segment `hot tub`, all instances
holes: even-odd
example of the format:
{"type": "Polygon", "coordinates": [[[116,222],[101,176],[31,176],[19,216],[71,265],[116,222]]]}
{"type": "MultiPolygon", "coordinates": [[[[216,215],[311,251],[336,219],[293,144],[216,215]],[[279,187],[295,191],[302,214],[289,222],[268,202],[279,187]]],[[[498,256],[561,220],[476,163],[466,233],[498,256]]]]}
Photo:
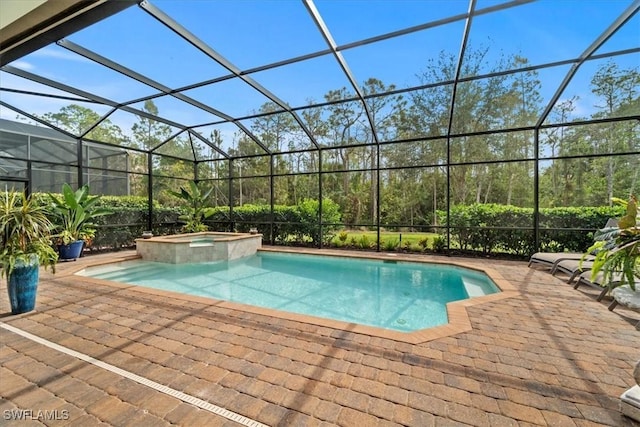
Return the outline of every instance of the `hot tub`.
{"type": "Polygon", "coordinates": [[[210,232],[202,232],[154,237],[147,239],[136,239],[136,251],[144,260],[176,264],[209,262],[213,261],[230,260],[254,255],[262,245],[262,234],[210,232]]]}

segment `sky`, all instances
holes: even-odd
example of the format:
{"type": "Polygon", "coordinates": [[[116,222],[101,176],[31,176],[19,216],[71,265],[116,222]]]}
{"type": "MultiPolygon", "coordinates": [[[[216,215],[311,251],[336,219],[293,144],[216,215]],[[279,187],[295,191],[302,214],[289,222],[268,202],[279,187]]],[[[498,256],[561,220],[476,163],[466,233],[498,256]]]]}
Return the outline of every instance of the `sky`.
{"type": "MultiPolygon", "coordinates": [[[[169,16],[242,71],[295,57],[325,50],[328,46],[302,1],[286,0],[149,0],[151,4],[169,16]]],[[[576,58],[631,4],[632,0],[541,0],[474,18],[468,41],[469,50],[490,48],[480,74],[492,71],[501,54],[524,56],[534,65],[576,58]]],[[[67,37],[68,41],[88,49],[171,88],[178,88],[228,75],[228,71],[179,37],[139,7],[133,7],[67,37]]],[[[441,52],[457,56],[460,49],[465,20],[456,21],[392,39],[342,50],[342,54],[356,81],[361,83],[371,76],[400,88],[418,85],[423,81],[418,77],[441,52]]],[[[468,1],[448,0],[315,0],[315,6],[338,47],[379,35],[464,14],[468,7],[468,1]]],[[[15,61],[11,66],[123,103],[155,93],[154,89],[96,65],[60,46],[50,45],[15,61]]],[[[311,99],[320,102],[329,90],[351,86],[332,54],[292,64],[250,74],[253,79],[292,107],[306,105],[311,99]]],[[[187,91],[186,95],[235,117],[249,115],[269,100],[237,78],[187,91]]],[[[575,115],[588,115],[597,101],[589,92],[589,81],[595,70],[607,61],[588,62],[576,75],[560,100],[579,95],[575,115]]],[[[161,115],[191,125],[216,121],[221,119],[168,97],[155,100],[161,115]]],[[[0,92],[0,99],[31,113],[41,114],[57,110],[66,103],[37,97],[0,92]]],[[[597,53],[640,47],[640,17],[640,12],[597,53]]],[[[569,65],[539,71],[543,98],[548,101],[568,71],[569,65]]],[[[57,93],[61,93],[1,71],[1,87],[57,93]]],[[[640,54],[615,59],[621,68],[640,67],[640,54]]],[[[476,11],[503,3],[497,0],[477,0],[476,11]]],[[[111,120],[129,123],[133,118],[125,113],[116,113],[111,120]]],[[[0,106],[0,117],[14,119],[16,113],[0,106]]],[[[102,115],[110,109],[87,104],[102,115]]],[[[223,130],[234,128],[224,125],[223,130]]]]}

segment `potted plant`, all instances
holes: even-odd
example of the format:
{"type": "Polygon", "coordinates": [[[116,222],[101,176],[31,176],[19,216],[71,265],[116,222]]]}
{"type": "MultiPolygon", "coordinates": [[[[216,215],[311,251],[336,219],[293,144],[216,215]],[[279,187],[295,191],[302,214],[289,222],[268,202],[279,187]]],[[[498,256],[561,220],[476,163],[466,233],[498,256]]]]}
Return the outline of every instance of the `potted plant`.
{"type": "Polygon", "coordinates": [[[69,184],[65,183],[62,187],[62,198],[50,193],[48,195],[51,201],[52,216],[58,241],[58,249],[60,256],[60,260],[75,260],[81,255],[84,245],[95,236],[95,224],[93,220],[98,217],[110,214],[110,210],[97,207],[96,204],[101,196],[89,196],[89,185],[84,185],[74,192],[69,184]]]}
{"type": "Polygon", "coordinates": [[[597,252],[592,269],[593,278],[601,271],[604,275],[604,280],[610,291],[617,286],[629,285],[631,289],[636,290],[636,284],[640,279],[640,212],[638,208],[638,199],[632,195],[628,201],[617,198],[613,198],[614,202],[625,207],[625,215],[619,219],[617,228],[606,228],[595,233],[596,243],[588,250],[597,252]]]}
{"type": "Polygon", "coordinates": [[[39,270],[40,264],[46,268],[50,266],[54,272],[58,255],[50,244],[51,235],[53,226],[48,217],[46,207],[38,205],[24,193],[6,191],[1,195],[0,206],[0,264],[3,268],[0,272],[0,277],[7,276],[7,286],[12,314],[18,314],[34,310],[39,276],[39,270]]]}
{"type": "Polygon", "coordinates": [[[213,189],[202,193],[194,181],[189,181],[190,191],[184,188],[180,188],[181,192],[168,191],[170,194],[187,202],[187,213],[179,216],[178,218],[186,223],[183,227],[183,231],[187,233],[203,232],[208,230],[208,226],[202,222],[215,213],[215,209],[211,207],[206,207],[206,202],[213,189]]]}

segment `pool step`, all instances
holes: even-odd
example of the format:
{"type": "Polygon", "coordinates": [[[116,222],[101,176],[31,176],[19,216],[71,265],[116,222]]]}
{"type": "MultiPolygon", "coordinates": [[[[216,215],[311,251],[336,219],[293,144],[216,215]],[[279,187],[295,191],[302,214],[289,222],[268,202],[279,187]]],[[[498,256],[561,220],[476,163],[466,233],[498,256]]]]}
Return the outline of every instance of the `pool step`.
{"type": "Polygon", "coordinates": [[[486,293],[493,293],[489,290],[487,290],[486,282],[480,280],[476,280],[473,278],[466,277],[462,279],[469,298],[470,297],[483,296],[488,294],[486,293]]]}

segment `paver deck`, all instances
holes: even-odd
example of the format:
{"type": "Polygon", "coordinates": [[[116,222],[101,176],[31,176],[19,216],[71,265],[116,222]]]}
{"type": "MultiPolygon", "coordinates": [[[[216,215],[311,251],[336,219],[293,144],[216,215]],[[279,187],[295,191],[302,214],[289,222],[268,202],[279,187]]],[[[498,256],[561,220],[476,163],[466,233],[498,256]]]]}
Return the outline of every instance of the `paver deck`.
{"type": "MultiPolygon", "coordinates": [[[[619,306],[613,313],[607,310],[608,299],[596,302],[597,290],[589,288],[575,290],[558,277],[527,267],[525,262],[465,259],[464,263],[496,269],[514,288],[513,296],[464,307],[472,329],[415,343],[350,330],[238,310],[216,300],[172,296],[164,292],[152,292],[135,287],[87,283],[65,273],[85,263],[127,255],[123,252],[84,257],[73,263],[59,264],[57,275],[42,271],[36,310],[19,316],[10,315],[4,279],[0,294],[0,326],[6,325],[47,341],[43,343],[0,327],[0,425],[35,425],[200,426],[239,425],[234,421],[134,379],[140,378],[269,426],[440,426],[451,425],[498,426],[639,426],[619,412],[619,396],[634,384],[632,369],[640,356],[640,332],[636,327],[640,314],[619,306]],[[88,356],[90,361],[73,357],[73,351],[88,356]]],[[[407,258],[430,259],[419,254],[407,258]]]]}

